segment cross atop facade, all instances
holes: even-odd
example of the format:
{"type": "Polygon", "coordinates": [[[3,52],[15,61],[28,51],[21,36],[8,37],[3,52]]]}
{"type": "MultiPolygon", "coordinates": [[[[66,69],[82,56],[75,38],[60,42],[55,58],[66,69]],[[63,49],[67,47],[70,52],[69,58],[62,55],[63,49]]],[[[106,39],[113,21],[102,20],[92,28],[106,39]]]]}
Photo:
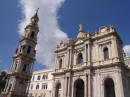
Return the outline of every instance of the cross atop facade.
{"type": "Polygon", "coordinates": [[[39,9],[40,8],[37,8],[36,13],[38,13],[39,9]]]}
{"type": "Polygon", "coordinates": [[[81,24],[79,25],[80,29],[79,27],[79,32],[82,32],[83,30],[83,25],[81,24]]]}

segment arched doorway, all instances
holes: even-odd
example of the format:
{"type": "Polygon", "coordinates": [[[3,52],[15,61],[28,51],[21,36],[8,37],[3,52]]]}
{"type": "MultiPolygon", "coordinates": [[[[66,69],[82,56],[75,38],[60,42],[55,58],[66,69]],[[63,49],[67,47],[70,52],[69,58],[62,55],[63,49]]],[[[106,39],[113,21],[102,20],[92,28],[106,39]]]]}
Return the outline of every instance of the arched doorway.
{"type": "Polygon", "coordinates": [[[105,97],[116,97],[115,94],[114,82],[113,81],[111,78],[109,78],[105,80],[105,85],[104,83],[105,87],[105,97]]]}
{"type": "Polygon", "coordinates": [[[56,95],[55,93],[56,96],[54,97],[61,97],[61,83],[57,83],[56,88],[56,95]]]}
{"type": "Polygon", "coordinates": [[[74,97],[84,97],[84,81],[81,79],[79,79],[75,81],[74,86],[74,97]]]}

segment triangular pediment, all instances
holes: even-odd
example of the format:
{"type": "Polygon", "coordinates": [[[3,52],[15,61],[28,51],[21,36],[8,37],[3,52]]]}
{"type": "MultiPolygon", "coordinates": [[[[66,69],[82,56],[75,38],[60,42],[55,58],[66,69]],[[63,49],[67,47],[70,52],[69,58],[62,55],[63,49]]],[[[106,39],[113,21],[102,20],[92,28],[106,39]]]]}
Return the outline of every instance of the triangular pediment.
{"type": "Polygon", "coordinates": [[[77,44],[83,43],[83,40],[82,39],[79,39],[74,43],[77,44]]]}

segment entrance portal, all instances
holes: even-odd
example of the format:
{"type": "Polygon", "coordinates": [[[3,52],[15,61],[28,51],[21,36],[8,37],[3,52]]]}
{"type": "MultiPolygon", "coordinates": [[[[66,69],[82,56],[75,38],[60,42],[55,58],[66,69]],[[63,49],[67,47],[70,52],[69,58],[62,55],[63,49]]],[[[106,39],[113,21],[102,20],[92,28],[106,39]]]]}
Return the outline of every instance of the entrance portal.
{"type": "Polygon", "coordinates": [[[75,88],[74,94],[75,92],[74,96],[75,95],[74,97],[84,97],[84,83],[82,79],[78,79],[78,81],[77,79],[74,85],[74,90],[75,88]]]}
{"type": "Polygon", "coordinates": [[[107,78],[109,79],[105,80],[105,97],[115,97],[115,93],[114,84],[113,80],[111,78],[107,78]]]}
{"type": "Polygon", "coordinates": [[[58,83],[56,86],[56,96],[54,97],[61,97],[61,83],[58,83]]]}

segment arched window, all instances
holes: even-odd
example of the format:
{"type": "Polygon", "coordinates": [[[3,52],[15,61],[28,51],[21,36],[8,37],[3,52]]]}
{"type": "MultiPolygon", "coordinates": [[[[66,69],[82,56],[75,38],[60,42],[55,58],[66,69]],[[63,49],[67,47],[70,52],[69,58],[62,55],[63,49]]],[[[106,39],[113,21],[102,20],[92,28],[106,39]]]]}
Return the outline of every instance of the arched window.
{"type": "Polygon", "coordinates": [[[28,55],[31,51],[31,47],[29,46],[27,51],[28,55]]]}
{"type": "Polygon", "coordinates": [[[24,44],[22,47],[23,51],[26,47],[24,44]]]}
{"type": "Polygon", "coordinates": [[[105,85],[104,83],[105,87],[104,90],[105,88],[105,97],[115,97],[115,92],[114,83],[112,79],[110,78],[109,78],[105,80],[105,85]]]}
{"type": "Polygon", "coordinates": [[[25,72],[27,67],[25,64],[23,67],[23,71],[25,72]]]}
{"type": "Polygon", "coordinates": [[[104,60],[108,60],[109,59],[109,55],[108,48],[106,46],[103,51],[104,53],[104,60]]]}
{"type": "Polygon", "coordinates": [[[35,33],[36,32],[32,31],[31,36],[31,38],[34,38],[35,33]]]}
{"type": "Polygon", "coordinates": [[[31,86],[31,91],[33,88],[33,83],[31,86]]]}
{"type": "Polygon", "coordinates": [[[59,64],[59,69],[63,68],[62,67],[62,59],[60,59],[59,64]]]}
{"type": "Polygon", "coordinates": [[[18,48],[17,48],[15,53],[17,54],[18,50],[18,48]]]}
{"type": "Polygon", "coordinates": [[[78,58],[77,62],[78,64],[82,64],[83,62],[83,58],[82,53],[80,53],[78,54],[78,58]]]}
{"type": "Polygon", "coordinates": [[[39,85],[36,85],[36,89],[39,89],[39,85]]]}
{"type": "Polygon", "coordinates": [[[17,64],[15,64],[15,71],[17,67],[17,64]]]}

